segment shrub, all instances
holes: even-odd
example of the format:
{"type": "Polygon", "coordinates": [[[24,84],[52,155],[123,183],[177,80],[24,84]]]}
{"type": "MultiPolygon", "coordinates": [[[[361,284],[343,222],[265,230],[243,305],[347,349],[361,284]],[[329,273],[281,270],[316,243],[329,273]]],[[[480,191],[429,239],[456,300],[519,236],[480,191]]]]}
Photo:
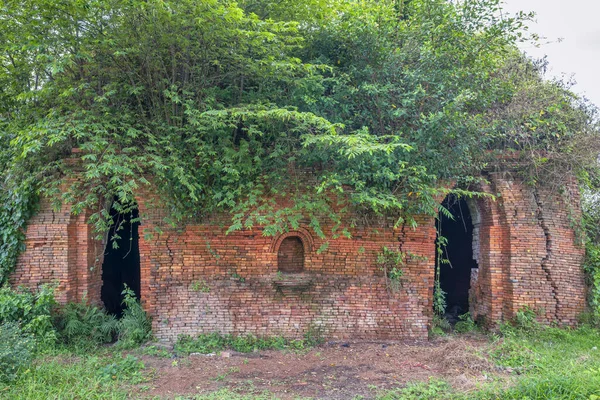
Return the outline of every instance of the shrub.
{"type": "Polygon", "coordinates": [[[384,246],[381,251],[377,256],[377,263],[381,271],[383,272],[386,279],[386,283],[391,291],[396,292],[401,288],[401,280],[404,274],[402,267],[405,263],[406,254],[400,251],[390,249],[384,246]]]}
{"type": "Polygon", "coordinates": [[[471,316],[469,312],[459,316],[459,321],[456,323],[454,328],[456,332],[461,333],[465,333],[472,332],[477,330],[477,326],[471,316]]]}
{"type": "Polygon", "coordinates": [[[151,321],[136,298],[134,292],[126,286],[123,292],[124,298],[123,302],[126,307],[121,318],[118,322],[117,327],[119,335],[119,344],[123,347],[132,347],[144,343],[152,338],[151,325],[151,321]]]}
{"type": "Polygon", "coordinates": [[[42,285],[37,292],[25,288],[21,288],[14,290],[7,286],[0,288],[0,323],[13,323],[18,324],[23,332],[33,335],[38,343],[46,345],[51,345],[55,343],[56,339],[56,332],[52,323],[51,313],[56,304],[54,297],[54,289],[50,286],[46,285],[42,285]]]}
{"type": "Polygon", "coordinates": [[[597,328],[600,328],[600,316],[597,315],[597,313],[591,311],[587,311],[582,313],[578,316],[578,322],[581,324],[586,325],[597,328]]]}
{"type": "Polygon", "coordinates": [[[17,378],[19,372],[30,365],[35,347],[35,342],[31,334],[24,333],[16,323],[12,322],[0,323],[0,383],[7,383],[12,381],[17,378]]]}
{"type": "Polygon", "coordinates": [[[85,349],[113,341],[117,332],[117,321],[114,316],[108,314],[102,309],[92,305],[86,304],[85,299],[80,303],[70,303],[65,306],[55,320],[61,338],[64,344],[85,349]]]}

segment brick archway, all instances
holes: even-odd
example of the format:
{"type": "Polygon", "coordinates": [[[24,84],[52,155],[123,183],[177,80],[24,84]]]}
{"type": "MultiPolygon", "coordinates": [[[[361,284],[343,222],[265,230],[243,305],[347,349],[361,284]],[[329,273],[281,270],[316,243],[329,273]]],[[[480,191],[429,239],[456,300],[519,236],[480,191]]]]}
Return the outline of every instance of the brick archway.
{"type": "Polygon", "coordinates": [[[299,229],[282,234],[274,239],[270,247],[270,253],[276,253],[280,247],[282,242],[287,238],[292,237],[299,237],[301,240],[304,247],[304,252],[305,256],[309,254],[314,247],[314,242],[312,237],[308,230],[301,228],[297,228],[299,229]]]}
{"type": "MultiPolygon", "coordinates": [[[[466,199],[472,223],[472,243],[473,257],[478,267],[472,270],[468,294],[469,312],[474,319],[484,326],[491,327],[508,316],[512,315],[512,289],[509,282],[510,254],[510,229],[503,204],[503,199],[487,196],[466,199]]],[[[487,183],[480,183],[473,190],[483,193],[496,194],[499,190],[496,186],[494,178],[487,183]]]]}

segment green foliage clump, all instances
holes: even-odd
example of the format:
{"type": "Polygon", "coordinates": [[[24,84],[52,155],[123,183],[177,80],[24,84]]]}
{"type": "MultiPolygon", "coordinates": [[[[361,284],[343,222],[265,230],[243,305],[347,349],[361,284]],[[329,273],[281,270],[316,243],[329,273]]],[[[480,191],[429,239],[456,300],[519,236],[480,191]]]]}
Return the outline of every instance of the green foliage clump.
{"type": "Polygon", "coordinates": [[[583,210],[583,228],[585,236],[585,242],[586,256],[584,264],[584,271],[586,272],[588,288],[588,302],[590,309],[591,316],[590,320],[597,324],[600,319],[600,197],[597,190],[589,190],[596,185],[590,183],[587,190],[584,191],[583,210]]]}
{"type": "Polygon", "coordinates": [[[530,307],[524,307],[516,312],[513,321],[513,325],[518,329],[532,331],[541,328],[540,324],[537,321],[538,312],[530,307]]]}
{"type": "MultiPolygon", "coordinates": [[[[27,222],[35,210],[37,203],[37,196],[35,195],[33,182],[30,177],[4,184],[0,181],[0,283],[1,284],[6,282],[14,266],[21,251],[24,250],[25,226],[27,222]]],[[[0,133],[0,148],[5,145],[3,140],[2,133],[0,133]]],[[[4,165],[2,158],[5,154],[0,154],[0,166],[4,165]]],[[[0,153],[4,153],[1,149],[0,153]]]]}
{"type": "Polygon", "coordinates": [[[200,279],[193,282],[190,286],[190,290],[191,290],[195,292],[208,293],[210,292],[210,287],[204,279],[200,279]]]}
{"type": "Polygon", "coordinates": [[[446,318],[442,315],[434,313],[430,330],[430,335],[433,336],[438,335],[442,336],[447,333],[452,331],[452,326],[446,318]]]}
{"type": "Polygon", "coordinates": [[[457,333],[467,333],[477,331],[478,327],[469,312],[459,316],[459,321],[455,324],[454,329],[457,333]]]}
{"type": "Polygon", "coordinates": [[[118,338],[118,346],[128,348],[141,344],[151,339],[151,322],[137,300],[132,290],[126,287],[123,292],[125,308],[120,319],[107,313],[104,309],[88,303],[84,300],[79,303],[70,303],[59,309],[54,318],[61,342],[70,348],[82,350],[92,349],[100,345],[113,342],[118,338]]]}
{"type": "Polygon", "coordinates": [[[101,308],[87,303],[85,299],[78,303],[70,303],[59,308],[54,298],[54,289],[50,286],[43,285],[36,291],[24,288],[12,289],[7,286],[0,288],[0,323],[16,323],[24,333],[31,334],[40,343],[53,344],[58,337],[66,345],[74,345],[85,344],[91,346],[110,342],[114,340],[118,332],[125,342],[132,340],[136,343],[140,343],[148,339],[151,324],[131,289],[125,287],[124,294],[125,309],[122,318],[118,320],[101,308]]]}
{"type": "Polygon", "coordinates": [[[180,335],[174,346],[175,353],[182,354],[198,353],[205,354],[214,353],[223,349],[226,347],[226,341],[225,337],[215,332],[216,333],[200,334],[196,339],[188,335],[180,335]]]}
{"type": "Polygon", "coordinates": [[[0,325],[0,383],[7,383],[13,381],[17,378],[18,374],[30,366],[35,349],[35,341],[31,334],[25,333],[21,330],[18,324],[13,322],[2,322],[0,325]]]}
{"type": "Polygon", "coordinates": [[[85,300],[79,303],[70,303],[60,310],[56,318],[56,325],[60,334],[60,338],[65,345],[79,349],[89,349],[107,343],[114,341],[117,330],[117,321],[115,317],[106,313],[105,310],[101,309],[96,306],[87,304],[85,300]]]}
{"type": "Polygon", "coordinates": [[[118,335],[119,341],[119,345],[125,347],[131,347],[142,344],[152,338],[152,328],[151,321],[135,296],[134,291],[126,286],[123,292],[124,298],[123,302],[126,308],[124,309],[123,314],[117,324],[118,335]]]}
{"type": "Polygon", "coordinates": [[[15,323],[19,325],[23,333],[33,335],[38,343],[42,345],[53,345],[57,338],[51,314],[56,304],[54,297],[54,289],[50,286],[42,285],[37,292],[24,288],[19,288],[14,290],[7,286],[0,287],[0,323],[15,323]]]}
{"type": "MultiPolygon", "coordinates": [[[[5,287],[0,288],[0,339],[0,382],[19,379],[19,373],[23,372],[31,363],[32,359],[46,353],[51,354],[59,350],[74,352],[78,354],[97,350],[100,345],[113,342],[118,338],[117,347],[129,348],[151,339],[151,323],[130,289],[125,288],[125,308],[122,318],[118,320],[103,309],[87,303],[85,299],[79,303],[70,303],[60,308],[56,304],[52,287],[43,286],[36,292],[22,288],[15,290],[5,287]]],[[[107,369],[122,368],[117,365],[107,369]]]]}
{"type": "Polygon", "coordinates": [[[447,304],[446,301],[446,293],[441,287],[439,276],[439,269],[434,283],[433,309],[436,315],[442,318],[445,312],[447,304]]]}
{"type": "Polygon", "coordinates": [[[304,339],[302,344],[306,347],[315,347],[320,345],[324,343],[325,339],[322,327],[312,324],[311,324],[306,331],[303,336],[304,339]]]}
{"type": "Polygon", "coordinates": [[[377,264],[379,268],[384,274],[389,289],[393,291],[399,291],[401,284],[401,279],[405,273],[402,268],[405,264],[406,254],[403,252],[389,248],[384,246],[381,252],[377,254],[377,264]]]}

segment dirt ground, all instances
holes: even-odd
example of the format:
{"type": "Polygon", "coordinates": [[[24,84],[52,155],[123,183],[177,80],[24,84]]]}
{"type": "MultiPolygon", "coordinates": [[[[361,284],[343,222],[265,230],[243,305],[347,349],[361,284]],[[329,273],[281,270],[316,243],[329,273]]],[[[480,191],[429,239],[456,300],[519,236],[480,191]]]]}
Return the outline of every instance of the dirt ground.
{"type": "Polygon", "coordinates": [[[426,381],[431,377],[444,379],[457,390],[468,391],[498,372],[486,356],[490,349],[490,344],[485,338],[476,336],[468,337],[462,336],[458,338],[453,337],[424,342],[331,342],[306,351],[263,351],[251,354],[231,352],[214,356],[198,355],[174,359],[151,357],[142,358],[146,366],[155,375],[144,394],[150,397],[172,398],[176,396],[213,392],[224,387],[244,393],[259,393],[267,390],[282,399],[310,398],[323,399],[351,399],[357,396],[370,399],[383,390],[401,387],[409,382],[426,381]]]}

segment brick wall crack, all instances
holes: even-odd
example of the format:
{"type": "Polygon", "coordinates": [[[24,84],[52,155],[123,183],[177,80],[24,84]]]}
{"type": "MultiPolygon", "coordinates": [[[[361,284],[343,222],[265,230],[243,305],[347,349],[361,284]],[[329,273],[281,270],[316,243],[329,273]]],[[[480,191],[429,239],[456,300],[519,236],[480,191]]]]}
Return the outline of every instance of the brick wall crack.
{"type": "Polygon", "coordinates": [[[400,234],[398,238],[399,244],[399,252],[401,253],[403,252],[403,248],[406,236],[405,230],[406,224],[404,223],[403,222],[400,234]]]}
{"type": "Polygon", "coordinates": [[[165,245],[167,249],[170,260],[171,267],[172,265],[173,267],[175,263],[173,250],[171,248],[169,244],[169,237],[168,235],[165,239],[165,245]]]}
{"type": "Polygon", "coordinates": [[[545,237],[546,255],[542,258],[541,267],[545,273],[548,282],[552,289],[552,295],[555,301],[555,310],[554,315],[557,321],[559,320],[558,313],[559,307],[560,305],[558,295],[558,288],[552,277],[548,264],[552,255],[552,244],[550,230],[544,218],[543,205],[540,199],[537,187],[534,187],[533,194],[537,206],[537,210],[536,214],[538,222],[544,233],[545,237]]]}

